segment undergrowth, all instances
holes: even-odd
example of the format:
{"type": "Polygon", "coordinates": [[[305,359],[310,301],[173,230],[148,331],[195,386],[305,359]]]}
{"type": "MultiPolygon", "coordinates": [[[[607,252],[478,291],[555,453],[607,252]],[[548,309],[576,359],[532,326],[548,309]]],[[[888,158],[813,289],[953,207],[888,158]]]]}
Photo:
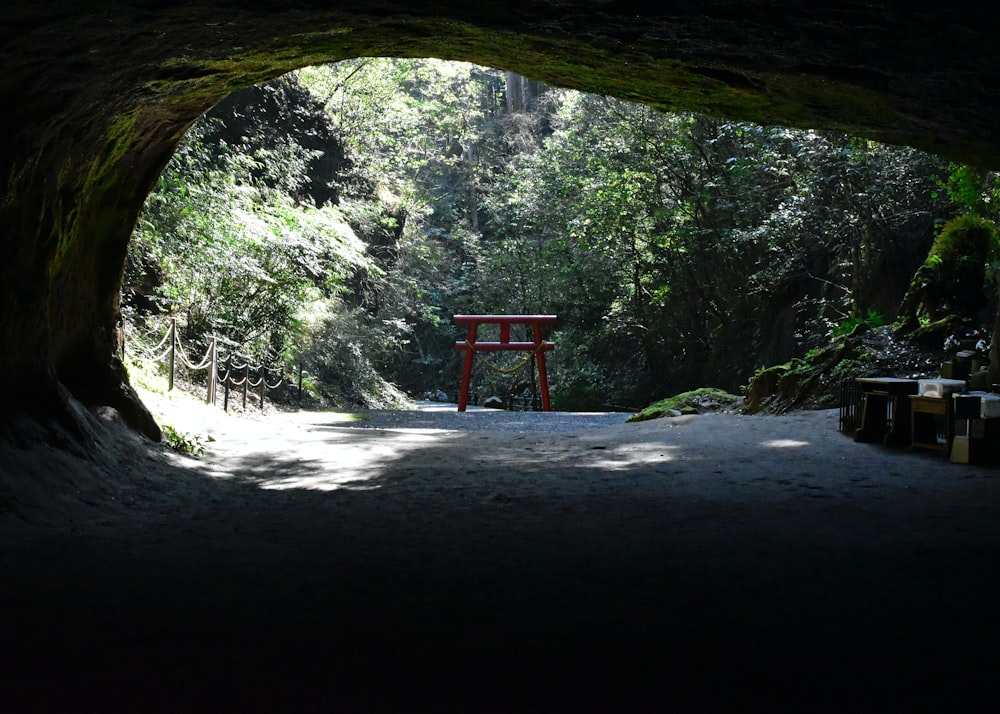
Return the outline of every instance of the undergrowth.
{"type": "Polygon", "coordinates": [[[174,426],[167,424],[162,424],[161,428],[164,440],[171,448],[181,453],[194,456],[198,456],[204,453],[205,448],[200,438],[194,434],[180,432],[174,426]]]}

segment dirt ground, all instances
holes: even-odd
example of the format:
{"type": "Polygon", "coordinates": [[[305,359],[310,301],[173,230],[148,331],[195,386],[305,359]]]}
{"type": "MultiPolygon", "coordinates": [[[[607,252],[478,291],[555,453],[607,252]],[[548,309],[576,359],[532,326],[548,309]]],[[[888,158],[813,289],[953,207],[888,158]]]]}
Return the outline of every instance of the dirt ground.
{"type": "Polygon", "coordinates": [[[256,419],[226,417],[208,406],[181,414],[168,402],[158,408],[173,423],[195,424],[208,450],[198,459],[171,454],[126,432],[108,412],[92,419],[104,445],[97,461],[26,440],[0,454],[0,652],[0,711],[572,712],[699,711],[993,711],[1000,688],[1000,470],[954,463],[942,456],[857,443],[838,431],[836,409],[767,417],[712,413],[626,425],[623,415],[373,413],[355,422],[327,413],[272,413],[256,419]]]}

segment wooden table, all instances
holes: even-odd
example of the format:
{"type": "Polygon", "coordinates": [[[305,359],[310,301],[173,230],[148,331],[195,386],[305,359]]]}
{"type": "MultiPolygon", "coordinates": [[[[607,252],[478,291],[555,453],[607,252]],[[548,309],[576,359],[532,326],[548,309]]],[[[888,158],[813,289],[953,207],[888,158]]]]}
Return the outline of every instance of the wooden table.
{"type": "Polygon", "coordinates": [[[466,410],[474,356],[481,351],[520,351],[529,352],[536,358],[543,411],[551,411],[545,357],[545,352],[554,349],[554,342],[542,340],[542,324],[555,322],[557,315],[454,315],[453,319],[456,324],[464,324],[468,326],[467,339],[456,343],[455,348],[465,352],[461,380],[458,404],[458,411],[462,413],[466,410]],[[482,324],[498,324],[500,329],[500,341],[478,342],[478,327],[482,324]],[[530,326],[533,340],[511,342],[510,337],[511,325],[522,324],[530,326]]]}
{"type": "Polygon", "coordinates": [[[861,423],[855,434],[855,440],[860,442],[881,441],[888,445],[909,446],[911,442],[911,424],[909,396],[917,394],[919,387],[918,380],[892,377],[865,377],[856,379],[856,383],[862,388],[861,423]]]}

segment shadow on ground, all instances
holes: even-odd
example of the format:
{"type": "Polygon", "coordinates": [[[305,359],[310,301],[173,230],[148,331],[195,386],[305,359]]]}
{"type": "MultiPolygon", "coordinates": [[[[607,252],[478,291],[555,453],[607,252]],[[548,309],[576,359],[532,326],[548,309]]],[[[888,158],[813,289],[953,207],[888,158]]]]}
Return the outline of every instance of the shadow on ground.
{"type": "Polygon", "coordinates": [[[991,470],[850,442],[825,421],[800,430],[794,418],[711,416],[638,426],[556,433],[435,431],[429,428],[360,429],[317,418],[285,430],[266,427],[238,449],[171,466],[158,451],[136,457],[150,472],[131,472],[130,488],[107,486],[125,505],[70,528],[27,529],[0,548],[3,690],[7,711],[343,711],[357,712],[750,711],[872,711],[929,709],[995,695],[1000,628],[997,558],[1000,541],[1000,481],[991,470]]]}

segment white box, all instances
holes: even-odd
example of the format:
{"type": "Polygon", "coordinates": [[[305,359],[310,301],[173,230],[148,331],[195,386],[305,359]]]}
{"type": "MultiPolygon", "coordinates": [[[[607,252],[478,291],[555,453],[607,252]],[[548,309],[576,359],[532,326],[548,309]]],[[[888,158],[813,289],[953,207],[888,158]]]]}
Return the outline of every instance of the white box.
{"type": "Polygon", "coordinates": [[[920,396],[935,397],[950,397],[954,392],[966,392],[966,384],[965,380],[946,379],[922,379],[918,381],[918,393],[920,396]]]}
{"type": "Polygon", "coordinates": [[[981,397],[980,406],[980,414],[983,419],[995,418],[1000,417],[1000,395],[989,394],[981,397]]]}

